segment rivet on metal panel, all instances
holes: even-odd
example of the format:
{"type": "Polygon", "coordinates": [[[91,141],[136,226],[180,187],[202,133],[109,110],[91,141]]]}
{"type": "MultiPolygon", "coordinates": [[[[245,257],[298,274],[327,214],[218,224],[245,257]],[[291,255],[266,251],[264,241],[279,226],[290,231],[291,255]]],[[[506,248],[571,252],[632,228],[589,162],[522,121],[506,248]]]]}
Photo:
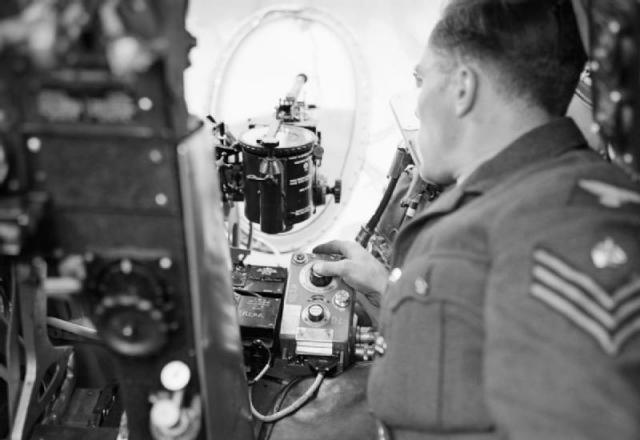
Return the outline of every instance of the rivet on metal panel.
{"type": "Polygon", "coordinates": [[[27,139],[27,147],[32,153],[36,153],[40,151],[42,144],[40,139],[36,137],[31,137],[27,139]]]}
{"type": "Polygon", "coordinates": [[[167,257],[160,258],[159,265],[161,268],[166,270],[171,268],[173,263],[171,259],[167,257]]]}
{"type": "Polygon", "coordinates": [[[162,206],[163,206],[167,205],[168,201],[168,199],[166,195],[162,193],[158,193],[155,197],[155,201],[157,205],[162,206]]]}
{"type": "Polygon", "coordinates": [[[122,259],[120,263],[120,268],[122,273],[127,274],[131,273],[133,269],[132,264],[132,262],[128,259],[122,259]]]}
{"type": "Polygon", "coordinates": [[[149,158],[153,164],[158,164],[162,161],[163,157],[161,152],[157,149],[154,149],[149,152],[149,158]]]}
{"type": "Polygon", "coordinates": [[[146,97],[141,97],[138,101],[138,106],[141,110],[146,111],[150,111],[153,107],[153,102],[150,98],[146,97]]]}

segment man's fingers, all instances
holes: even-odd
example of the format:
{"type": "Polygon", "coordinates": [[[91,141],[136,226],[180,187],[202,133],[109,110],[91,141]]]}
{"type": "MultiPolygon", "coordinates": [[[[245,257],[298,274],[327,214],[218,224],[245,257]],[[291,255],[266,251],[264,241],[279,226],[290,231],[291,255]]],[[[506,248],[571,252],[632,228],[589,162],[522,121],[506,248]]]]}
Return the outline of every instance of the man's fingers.
{"type": "Polygon", "coordinates": [[[339,261],[318,261],[313,264],[313,270],[316,274],[324,276],[333,276],[344,277],[347,273],[347,266],[348,260],[341,260],[339,261]]]}
{"type": "Polygon", "coordinates": [[[362,254],[367,252],[357,243],[352,241],[334,240],[317,246],[313,250],[314,253],[329,254],[340,254],[347,258],[356,258],[362,254]]]}
{"type": "Polygon", "coordinates": [[[343,251],[344,247],[344,241],[336,240],[332,240],[332,241],[325,243],[319,245],[314,248],[312,252],[320,254],[335,254],[335,253],[344,255],[343,251]]]}

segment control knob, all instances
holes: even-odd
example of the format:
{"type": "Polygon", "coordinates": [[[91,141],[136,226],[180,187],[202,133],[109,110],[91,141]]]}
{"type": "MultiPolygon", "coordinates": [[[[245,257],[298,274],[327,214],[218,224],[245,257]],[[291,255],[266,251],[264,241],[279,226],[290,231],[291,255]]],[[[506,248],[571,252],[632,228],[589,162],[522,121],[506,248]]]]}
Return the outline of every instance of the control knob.
{"type": "Polygon", "coordinates": [[[310,272],[310,280],[313,285],[317,287],[324,287],[328,286],[331,282],[333,277],[329,276],[324,276],[319,274],[315,272],[314,268],[312,265],[310,272]]]}
{"type": "Polygon", "coordinates": [[[349,293],[345,290],[339,290],[334,294],[333,301],[336,306],[341,308],[345,308],[348,307],[351,301],[351,297],[349,293]]]}
{"type": "Polygon", "coordinates": [[[325,316],[325,312],[324,307],[319,304],[313,304],[308,307],[306,312],[308,319],[312,322],[319,322],[323,320],[325,316]]]}

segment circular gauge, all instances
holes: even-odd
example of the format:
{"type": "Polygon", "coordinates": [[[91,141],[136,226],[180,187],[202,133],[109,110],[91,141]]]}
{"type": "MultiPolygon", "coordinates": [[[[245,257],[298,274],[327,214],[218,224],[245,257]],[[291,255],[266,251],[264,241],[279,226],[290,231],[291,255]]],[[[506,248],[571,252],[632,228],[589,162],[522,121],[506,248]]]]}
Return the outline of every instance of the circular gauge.
{"type": "Polygon", "coordinates": [[[96,308],[96,326],[105,343],[116,352],[123,355],[136,357],[150,355],[156,352],[166,344],[168,328],[163,313],[154,307],[150,301],[132,296],[109,296],[104,298],[96,308]]]}
{"type": "Polygon", "coordinates": [[[162,368],[160,377],[162,385],[169,391],[178,391],[184,389],[187,385],[191,376],[191,372],[188,366],[184,362],[176,360],[168,363],[162,368]]]}

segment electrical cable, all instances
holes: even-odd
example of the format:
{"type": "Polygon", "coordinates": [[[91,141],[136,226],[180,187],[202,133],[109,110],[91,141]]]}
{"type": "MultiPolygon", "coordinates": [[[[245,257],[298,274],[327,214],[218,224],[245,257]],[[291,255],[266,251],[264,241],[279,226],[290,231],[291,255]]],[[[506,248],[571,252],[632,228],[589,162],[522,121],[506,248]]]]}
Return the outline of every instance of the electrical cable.
{"type": "Polygon", "coordinates": [[[270,367],[271,357],[271,353],[269,350],[269,355],[268,360],[262,370],[252,379],[248,381],[248,385],[252,385],[256,383],[263,378],[265,374],[266,374],[270,367]]]}
{"type": "Polygon", "coordinates": [[[325,376],[325,372],[318,372],[314,381],[307,391],[289,406],[284,409],[268,415],[261,415],[254,407],[251,398],[251,394],[249,394],[249,402],[253,416],[257,419],[264,422],[271,423],[279,420],[295,412],[308,402],[318,390],[325,376]]]}
{"type": "Polygon", "coordinates": [[[100,340],[96,330],[92,328],[67,321],[58,318],[52,317],[47,317],[47,324],[50,326],[81,337],[93,340],[100,340]]]}
{"type": "Polygon", "coordinates": [[[240,217],[238,204],[234,203],[232,209],[232,214],[230,215],[231,237],[231,246],[238,248],[240,241],[240,217]]]}
{"type": "Polygon", "coordinates": [[[231,246],[235,247],[237,248],[239,244],[239,234],[238,229],[239,231],[239,226],[236,222],[232,225],[231,236],[231,246]]]}
{"type": "Polygon", "coordinates": [[[249,224],[249,229],[247,243],[247,248],[250,252],[252,250],[253,234],[253,222],[250,221],[249,224]]]}
{"type": "Polygon", "coordinates": [[[261,371],[252,379],[248,380],[248,385],[250,386],[256,383],[263,378],[269,369],[271,365],[272,356],[271,351],[261,340],[253,340],[254,344],[261,346],[268,353],[268,357],[267,361],[261,371]]]}
{"type": "Polygon", "coordinates": [[[390,200],[398,182],[399,178],[391,178],[382,199],[375,212],[366,225],[362,226],[360,231],[355,240],[359,244],[363,247],[366,248],[370,239],[373,234],[378,223],[390,200]]]}
{"type": "MultiPolygon", "coordinates": [[[[299,383],[303,378],[301,377],[296,377],[282,387],[278,392],[275,397],[274,402],[272,406],[274,412],[279,411],[286,398],[293,387],[299,383]]],[[[269,440],[271,437],[273,429],[274,429],[275,423],[263,423],[258,434],[257,440],[269,440]]]]}
{"type": "MultiPolygon", "coordinates": [[[[292,380],[284,386],[281,389],[277,394],[274,402],[272,407],[274,412],[279,411],[281,407],[289,393],[303,378],[301,377],[297,377],[292,380]]],[[[258,440],[270,440],[273,430],[275,426],[275,423],[263,423],[258,434],[258,440]]]]}
{"type": "Polygon", "coordinates": [[[370,239],[374,232],[383,214],[387,207],[396,187],[402,173],[411,163],[411,156],[407,149],[401,143],[396,150],[395,156],[388,174],[389,178],[389,182],[381,200],[375,212],[366,225],[363,225],[355,240],[359,244],[364,248],[367,248],[370,239]]]}

